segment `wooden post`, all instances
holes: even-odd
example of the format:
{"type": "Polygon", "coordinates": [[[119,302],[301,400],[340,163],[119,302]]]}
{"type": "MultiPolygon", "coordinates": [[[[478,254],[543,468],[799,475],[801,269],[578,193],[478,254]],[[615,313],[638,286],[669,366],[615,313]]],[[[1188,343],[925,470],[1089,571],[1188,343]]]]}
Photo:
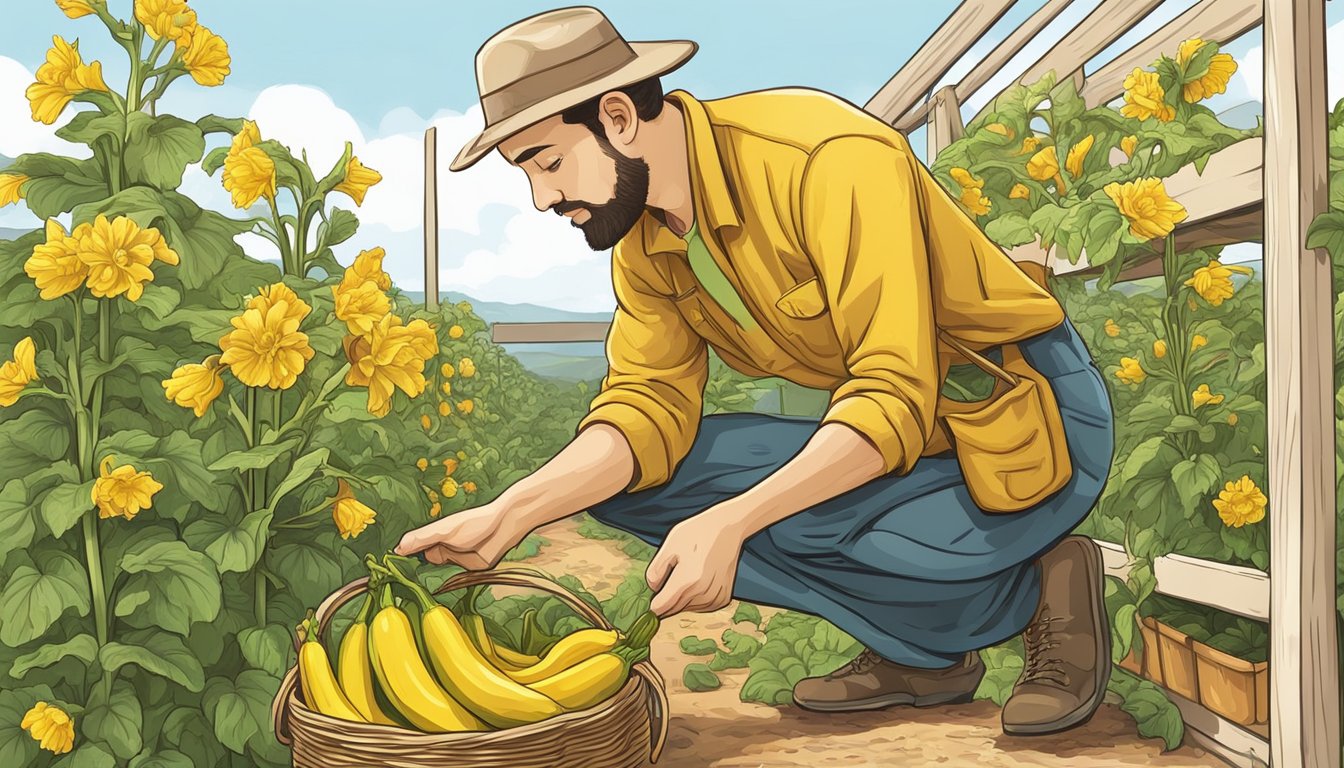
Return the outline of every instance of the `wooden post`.
{"type": "Polygon", "coordinates": [[[438,268],[438,229],[436,139],[436,127],[430,127],[425,131],[424,216],[424,288],[426,310],[437,311],[439,303],[438,268]]]}
{"type": "Polygon", "coordinates": [[[1334,411],[1332,393],[1333,330],[1330,258],[1322,251],[1304,249],[1306,228],[1327,203],[1325,55],[1325,0],[1265,0],[1264,38],[1265,186],[1264,244],[1267,395],[1271,593],[1270,618],[1270,694],[1271,762],[1276,768],[1340,768],[1339,690],[1336,627],[1334,411]]]}
{"type": "Polygon", "coordinates": [[[964,125],[960,111],[960,106],[954,85],[948,85],[939,89],[932,97],[932,105],[928,119],[927,139],[928,143],[927,164],[932,166],[939,152],[964,135],[964,125]]]}

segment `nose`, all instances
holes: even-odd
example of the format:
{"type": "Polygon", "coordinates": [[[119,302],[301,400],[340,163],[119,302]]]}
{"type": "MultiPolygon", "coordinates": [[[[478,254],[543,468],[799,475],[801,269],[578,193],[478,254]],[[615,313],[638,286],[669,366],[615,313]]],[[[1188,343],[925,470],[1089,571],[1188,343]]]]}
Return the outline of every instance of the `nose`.
{"type": "Polygon", "coordinates": [[[558,190],[543,183],[538,182],[534,182],[532,186],[534,205],[539,211],[544,212],[548,210],[554,205],[562,201],[563,197],[558,190]]]}

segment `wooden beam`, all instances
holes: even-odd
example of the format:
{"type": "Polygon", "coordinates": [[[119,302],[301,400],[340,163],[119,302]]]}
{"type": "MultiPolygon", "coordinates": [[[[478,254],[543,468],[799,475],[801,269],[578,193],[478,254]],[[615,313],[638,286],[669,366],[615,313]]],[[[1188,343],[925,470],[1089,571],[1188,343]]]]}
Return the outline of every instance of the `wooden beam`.
{"type": "Polygon", "coordinates": [[[1137,67],[1147,68],[1163,54],[1174,58],[1179,44],[1188,38],[1197,37],[1210,41],[1225,43],[1260,25],[1263,15],[1263,0],[1202,0],[1187,11],[1171,21],[1151,36],[1140,42],[1088,76],[1080,93],[1089,108],[1106,103],[1123,94],[1125,77],[1137,67]]]}
{"type": "MultiPolygon", "coordinates": [[[[1042,7],[1020,25],[973,68],[955,87],[956,102],[963,103],[1003,69],[1010,60],[1014,57],[1063,11],[1074,0],[1049,0],[1042,7]]],[[[918,128],[925,120],[931,107],[931,101],[923,101],[894,123],[899,130],[908,132],[918,128]]]]}
{"type": "Polygon", "coordinates": [[[1265,198],[1265,321],[1266,325],[1268,506],[1270,560],[1275,576],[1271,589],[1270,672],[1271,763],[1277,768],[1340,768],[1340,689],[1336,627],[1335,421],[1332,394],[1333,335],[1331,259],[1324,251],[1305,249],[1305,233],[1313,218],[1327,208],[1325,0],[1266,0],[1264,26],[1265,198]]]}
{"type": "Polygon", "coordinates": [[[552,343],[575,342],[600,342],[605,341],[611,323],[603,320],[595,322],[539,322],[527,323],[511,322],[493,323],[492,328],[492,340],[496,343],[552,343]]]}
{"type": "Polygon", "coordinates": [[[933,109],[929,114],[927,136],[928,144],[927,157],[936,158],[939,152],[964,135],[964,127],[960,111],[960,105],[956,97],[953,86],[945,86],[936,92],[932,99],[933,109]]]}
{"type": "Polygon", "coordinates": [[[438,230],[436,136],[436,127],[431,127],[426,130],[424,140],[424,209],[423,213],[424,263],[424,288],[426,310],[437,311],[439,303],[438,268],[438,230]]]}
{"type": "Polygon", "coordinates": [[[1195,743],[1235,766],[1242,768],[1265,768],[1269,765],[1270,747],[1266,740],[1250,730],[1229,721],[1200,704],[1164,688],[1164,692],[1176,706],[1195,743]]]}
{"type": "Polygon", "coordinates": [[[994,25],[1013,4],[1016,0],[963,0],[960,4],[893,77],[864,105],[864,109],[888,123],[895,121],[923,99],[925,95],[978,40],[994,25]]]}
{"type": "MultiPolygon", "coordinates": [[[[1234,614],[1261,621],[1267,621],[1270,616],[1270,600],[1271,580],[1269,575],[1259,570],[1175,554],[1158,557],[1154,563],[1154,575],[1157,585],[1155,591],[1161,594],[1216,608],[1234,614]]],[[[1131,564],[1122,546],[1115,543],[1096,540],[1102,551],[1105,574],[1124,580],[1128,577],[1131,564]]]]}

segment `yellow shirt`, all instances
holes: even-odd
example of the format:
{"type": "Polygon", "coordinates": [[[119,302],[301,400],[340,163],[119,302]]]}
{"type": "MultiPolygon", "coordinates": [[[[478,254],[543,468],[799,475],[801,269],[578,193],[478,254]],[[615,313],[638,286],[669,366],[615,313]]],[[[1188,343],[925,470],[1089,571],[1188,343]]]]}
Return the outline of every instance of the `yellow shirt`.
{"type": "Polygon", "coordinates": [[[613,283],[618,304],[606,343],[609,371],[578,430],[598,421],[614,426],[630,441],[637,467],[629,492],[666,483],[693,443],[701,416],[709,345],[730,366],[751,376],[776,376],[833,393],[822,423],[845,423],[869,440],[882,455],[886,471],[908,472],[920,456],[948,449],[935,424],[937,396],[948,366],[964,359],[936,339],[935,322],[974,349],[1023,340],[1059,325],[1065,316],[1057,301],[991,241],[933,178],[899,131],[838,97],[794,87],[701,102],[681,90],[666,95],[684,114],[697,225],[708,249],[760,327],[745,332],[698,284],[686,258],[687,244],[648,211],[612,251],[613,283]]]}

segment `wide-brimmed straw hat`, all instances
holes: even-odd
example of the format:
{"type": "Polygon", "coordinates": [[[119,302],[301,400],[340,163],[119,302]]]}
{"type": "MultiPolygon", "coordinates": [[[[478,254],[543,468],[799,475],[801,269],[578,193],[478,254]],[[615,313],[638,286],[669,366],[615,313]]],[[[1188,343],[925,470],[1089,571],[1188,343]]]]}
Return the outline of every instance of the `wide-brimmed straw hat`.
{"type": "Polygon", "coordinates": [[[476,77],[486,128],[462,149],[449,167],[454,171],[466,169],[510,136],[538,122],[602,94],[674,70],[695,54],[697,43],[684,40],[627,42],[600,10],[590,7],[569,7],[532,16],[501,30],[484,43],[476,55],[476,77]]]}

